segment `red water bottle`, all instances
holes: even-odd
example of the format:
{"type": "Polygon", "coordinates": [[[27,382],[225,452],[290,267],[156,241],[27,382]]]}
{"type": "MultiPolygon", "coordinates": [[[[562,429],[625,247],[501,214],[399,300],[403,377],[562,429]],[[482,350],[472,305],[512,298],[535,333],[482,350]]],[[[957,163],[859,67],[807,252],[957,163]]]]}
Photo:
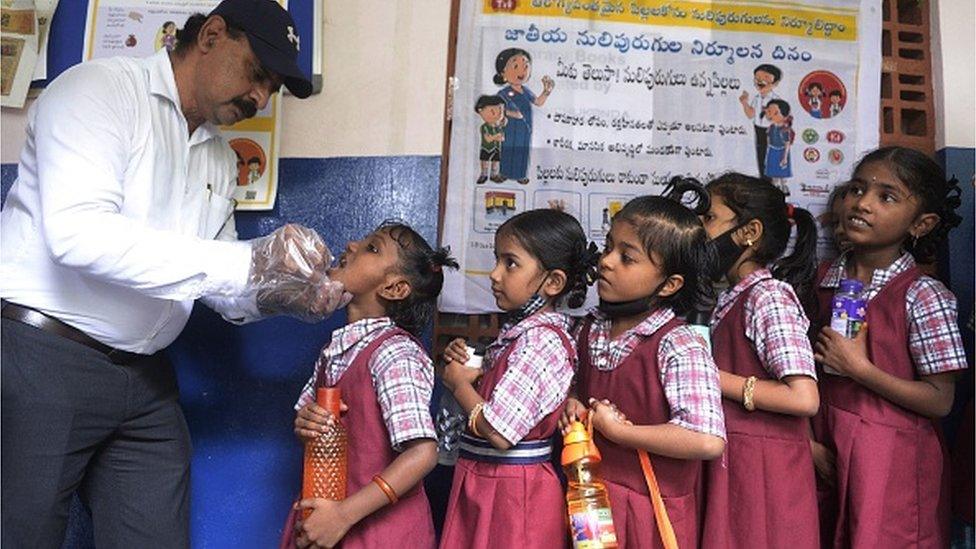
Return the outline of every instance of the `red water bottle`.
{"type": "MultiPolygon", "coordinates": [[[[304,457],[302,499],[321,498],[338,501],[346,498],[347,466],[347,436],[346,431],[340,420],[340,388],[317,388],[316,403],[331,414],[334,419],[333,426],[314,439],[306,442],[304,457]]],[[[307,518],[311,511],[307,509],[303,514],[307,518]]]]}

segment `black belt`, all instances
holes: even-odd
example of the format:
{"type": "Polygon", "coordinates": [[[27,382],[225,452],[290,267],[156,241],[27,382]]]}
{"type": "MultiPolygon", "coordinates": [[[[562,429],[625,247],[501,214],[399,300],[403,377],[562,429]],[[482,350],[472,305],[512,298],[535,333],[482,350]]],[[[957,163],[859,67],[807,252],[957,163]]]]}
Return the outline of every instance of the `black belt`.
{"type": "Polygon", "coordinates": [[[116,349],[94,339],[83,332],[41,312],[27,307],[4,301],[0,315],[5,318],[25,324],[84,345],[100,352],[107,356],[112,363],[118,365],[124,365],[149,356],[116,349]]]}

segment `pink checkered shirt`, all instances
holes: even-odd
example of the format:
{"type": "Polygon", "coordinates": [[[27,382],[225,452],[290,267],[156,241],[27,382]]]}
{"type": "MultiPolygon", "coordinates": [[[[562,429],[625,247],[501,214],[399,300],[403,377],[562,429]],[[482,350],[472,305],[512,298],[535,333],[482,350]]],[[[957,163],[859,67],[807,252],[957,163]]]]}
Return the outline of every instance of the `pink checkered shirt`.
{"type": "MultiPolygon", "coordinates": [[[[776,380],[791,375],[804,375],[816,379],[815,364],[808,332],[810,323],[792,287],[785,282],[774,279],[768,269],[763,268],[751,273],[732,288],[725,291],[719,296],[711,322],[712,330],[724,318],[741,295],[749,286],[755,283],[744,304],[745,326],[745,335],[766,371],[776,380]]],[[[714,353],[722,353],[722,349],[714,349],[714,353]]]]}
{"type": "MultiPolygon", "coordinates": [[[[966,369],[967,363],[957,322],[957,302],[955,296],[939,281],[923,275],[908,288],[905,302],[909,338],[908,345],[918,375],[929,375],[966,369]]],[[[914,258],[908,253],[904,253],[887,268],[873,271],[871,282],[864,291],[870,310],[870,302],[884,286],[899,274],[915,266],[914,258]]],[[[845,277],[848,254],[844,254],[836,259],[829,268],[820,286],[824,288],[837,288],[841,279],[845,277]]]]}
{"type": "MultiPolygon", "coordinates": [[[[718,370],[703,338],[686,325],[675,328],[662,338],[658,350],[659,377],[671,411],[670,423],[694,431],[726,438],[725,427],[718,370]]],[[[659,308],[638,325],[611,341],[610,336],[611,321],[596,310],[591,312],[593,321],[589,336],[589,350],[593,366],[600,370],[607,371],[615,369],[635,350],[637,346],[676,316],[671,308],[659,308]]]]}
{"type": "Polygon", "coordinates": [[[520,442],[532,428],[560,406],[566,398],[574,372],[576,359],[575,346],[572,354],[568,353],[561,338],[550,329],[541,325],[555,325],[564,331],[568,340],[573,344],[569,331],[570,319],[566,314],[548,311],[534,314],[515,325],[503,326],[497,339],[487,347],[484,364],[487,369],[493,368],[496,361],[509,346],[515,346],[508,358],[508,367],[493,390],[483,409],[484,418],[499,434],[512,444],[520,442]]]}
{"type": "MultiPolygon", "coordinates": [[[[432,361],[424,349],[412,339],[403,335],[396,335],[386,340],[369,359],[368,365],[377,399],[389,434],[391,446],[398,450],[403,443],[420,438],[437,439],[429,408],[434,382],[432,361]]],[[[322,350],[311,377],[305,386],[295,406],[296,410],[315,400],[315,388],[322,379],[327,387],[335,385],[356,359],[357,355],[377,337],[395,328],[393,321],[387,317],[363,319],[335,330],[330,343],[322,350]]],[[[354,395],[344,395],[344,400],[354,398],[354,395]]]]}

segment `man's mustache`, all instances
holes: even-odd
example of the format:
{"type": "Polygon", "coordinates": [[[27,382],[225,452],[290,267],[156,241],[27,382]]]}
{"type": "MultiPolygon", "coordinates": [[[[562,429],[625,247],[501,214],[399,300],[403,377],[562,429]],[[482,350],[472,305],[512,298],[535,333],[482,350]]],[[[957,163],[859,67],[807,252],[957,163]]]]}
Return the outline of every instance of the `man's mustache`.
{"type": "Polygon", "coordinates": [[[257,109],[256,104],[252,101],[245,99],[240,98],[232,99],[232,104],[240,110],[245,118],[250,118],[256,115],[257,109]]]}

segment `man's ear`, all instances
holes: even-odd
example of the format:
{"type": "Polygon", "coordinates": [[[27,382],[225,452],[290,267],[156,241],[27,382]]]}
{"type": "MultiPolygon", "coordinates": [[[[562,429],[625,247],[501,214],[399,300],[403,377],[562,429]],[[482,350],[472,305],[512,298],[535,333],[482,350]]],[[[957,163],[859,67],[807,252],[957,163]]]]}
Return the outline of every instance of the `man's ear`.
{"type": "Polygon", "coordinates": [[[378,293],[381,298],[388,301],[401,301],[407,299],[412,292],[412,288],[408,280],[401,276],[397,276],[388,279],[386,284],[382,287],[378,293]]]}
{"type": "Polygon", "coordinates": [[[210,17],[203,23],[197,36],[197,46],[200,51],[204,53],[210,51],[213,47],[215,42],[220,35],[226,32],[227,27],[226,22],[220,15],[215,15],[210,17]]]}
{"type": "Polygon", "coordinates": [[[684,283],[684,279],[683,275],[677,274],[673,274],[666,279],[658,293],[658,296],[663,297],[669,297],[675,294],[683,288],[684,283]]]}
{"type": "Polygon", "coordinates": [[[567,274],[562,270],[556,269],[549,272],[548,277],[542,289],[543,293],[550,298],[557,296],[563,291],[567,283],[567,274]]]}

